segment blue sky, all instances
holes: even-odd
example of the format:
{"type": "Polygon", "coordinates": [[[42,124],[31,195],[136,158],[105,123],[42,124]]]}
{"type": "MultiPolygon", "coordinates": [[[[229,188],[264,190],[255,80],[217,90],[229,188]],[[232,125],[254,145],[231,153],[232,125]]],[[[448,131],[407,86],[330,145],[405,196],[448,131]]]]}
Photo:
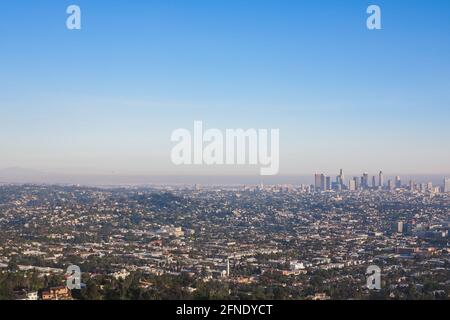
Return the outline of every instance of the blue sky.
{"type": "Polygon", "coordinates": [[[213,128],[279,128],[281,136],[281,174],[335,172],[342,167],[348,172],[376,172],[380,169],[394,173],[450,173],[450,151],[448,139],[450,135],[450,2],[445,0],[347,1],[229,0],[87,1],[19,0],[1,3],[0,35],[0,168],[17,167],[72,173],[182,174],[257,173],[257,168],[234,169],[226,168],[176,168],[170,163],[171,133],[176,128],[192,128],[194,120],[203,120],[205,126],[213,128]],[[69,4],[78,4],[82,11],[82,31],[70,31],[65,28],[66,9],[69,4]],[[366,27],[366,7],[375,3],[382,8],[382,31],[369,31],[366,27]]]}

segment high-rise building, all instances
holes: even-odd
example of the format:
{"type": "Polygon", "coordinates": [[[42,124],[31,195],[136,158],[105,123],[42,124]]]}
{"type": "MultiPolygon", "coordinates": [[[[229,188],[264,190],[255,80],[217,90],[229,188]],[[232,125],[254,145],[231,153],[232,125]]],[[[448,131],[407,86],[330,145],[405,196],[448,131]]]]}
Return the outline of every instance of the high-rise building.
{"type": "Polygon", "coordinates": [[[376,182],[376,178],[374,175],[372,178],[372,187],[374,190],[377,186],[376,182]]]}
{"type": "Polygon", "coordinates": [[[379,184],[378,184],[380,188],[383,188],[384,186],[384,176],[382,171],[380,171],[379,174],[379,184]]]}
{"type": "Polygon", "coordinates": [[[326,176],[323,174],[321,174],[320,179],[321,183],[320,181],[321,187],[321,191],[325,191],[326,189],[326,176]]]}
{"type": "Polygon", "coordinates": [[[419,188],[420,192],[423,193],[426,191],[426,185],[424,183],[420,183],[419,188]]]}
{"type": "Polygon", "coordinates": [[[397,232],[399,233],[403,233],[404,231],[404,223],[403,221],[399,221],[397,224],[397,232]]]}
{"type": "Polygon", "coordinates": [[[400,176],[396,176],[395,181],[395,187],[397,188],[401,188],[401,180],[400,176]]]}
{"type": "Polygon", "coordinates": [[[411,230],[411,224],[403,221],[398,221],[397,224],[397,233],[402,234],[409,234],[411,230]]]}
{"type": "Polygon", "coordinates": [[[351,191],[355,191],[356,189],[356,183],[355,179],[351,179],[349,182],[349,190],[351,191]]]}
{"type": "Polygon", "coordinates": [[[332,177],[328,176],[326,178],[326,191],[330,191],[332,189],[331,182],[331,178],[332,177]]]}
{"type": "Polygon", "coordinates": [[[367,189],[369,186],[369,175],[368,173],[364,173],[361,180],[361,184],[363,189],[367,189]]]}
{"type": "Polygon", "coordinates": [[[355,184],[355,190],[359,190],[360,188],[360,182],[358,178],[357,177],[353,177],[355,178],[353,179],[355,184]]]}
{"type": "Polygon", "coordinates": [[[444,178],[444,193],[446,193],[450,192],[450,178],[444,178]]]}
{"type": "Polygon", "coordinates": [[[410,180],[409,186],[410,190],[411,191],[415,191],[416,187],[415,185],[415,181],[414,180],[410,180]]]}
{"type": "Polygon", "coordinates": [[[321,174],[315,174],[315,191],[317,191],[321,190],[321,174]]]}
{"type": "Polygon", "coordinates": [[[339,176],[338,176],[335,183],[332,183],[332,189],[339,192],[342,191],[342,187],[343,185],[340,181],[340,180],[339,176]]]}
{"type": "Polygon", "coordinates": [[[345,179],[344,172],[343,174],[343,169],[340,169],[339,180],[340,178],[341,187],[343,187],[345,179]]]}
{"type": "Polygon", "coordinates": [[[388,180],[388,189],[390,190],[394,190],[395,188],[394,182],[392,180],[388,180]]]}

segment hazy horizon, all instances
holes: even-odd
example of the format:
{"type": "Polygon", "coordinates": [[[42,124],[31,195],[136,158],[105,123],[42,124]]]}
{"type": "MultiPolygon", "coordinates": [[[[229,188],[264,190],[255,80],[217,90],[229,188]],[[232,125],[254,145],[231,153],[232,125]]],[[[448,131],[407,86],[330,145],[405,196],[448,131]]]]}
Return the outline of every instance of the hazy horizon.
{"type": "MultiPolygon", "coordinates": [[[[184,184],[189,185],[199,184],[204,185],[255,185],[263,183],[266,184],[286,184],[290,185],[313,184],[315,172],[308,174],[293,174],[263,177],[257,174],[235,175],[199,175],[189,174],[179,175],[175,174],[169,175],[151,175],[147,174],[139,175],[109,174],[63,174],[59,173],[34,170],[28,170],[21,168],[10,168],[4,169],[0,168],[0,183],[25,184],[29,183],[44,184],[74,184],[98,186],[117,186],[128,185],[132,186],[147,185],[180,185],[184,184]]],[[[422,173],[410,174],[403,174],[384,172],[385,180],[393,179],[399,174],[404,184],[408,183],[411,179],[419,183],[423,183],[432,182],[436,185],[441,185],[444,177],[450,177],[450,173],[430,174],[422,173]]],[[[353,177],[360,177],[363,173],[347,173],[344,171],[346,182],[353,177]]],[[[336,169],[336,172],[322,172],[332,177],[333,181],[340,171],[336,169]]],[[[378,173],[368,173],[372,176],[377,176],[378,173]]]]}

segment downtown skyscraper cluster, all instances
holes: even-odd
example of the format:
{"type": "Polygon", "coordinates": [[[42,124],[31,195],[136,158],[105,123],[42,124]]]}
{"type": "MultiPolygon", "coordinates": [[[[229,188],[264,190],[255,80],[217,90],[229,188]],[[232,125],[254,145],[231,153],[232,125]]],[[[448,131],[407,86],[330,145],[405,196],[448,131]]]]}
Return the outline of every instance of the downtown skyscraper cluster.
{"type": "Polygon", "coordinates": [[[334,179],[333,178],[322,173],[316,173],[314,179],[314,184],[313,188],[315,192],[338,191],[346,190],[350,191],[367,190],[387,190],[406,189],[411,191],[428,192],[437,193],[441,192],[446,193],[450,192],[450,178],[443,178],[443,186],[433,186],[432,182],[417,184],[414,180],[410,180],[408,185],[402,183],[401,177],[397,175],[394,179],[389,179],[386,184],[383,171],[379,171],[378,176],[373,176],[370,178],[369,174],[366,172],[359,176],[354,177],[345,182],[345,177],[342,168],[339,174],[334,179]]]}

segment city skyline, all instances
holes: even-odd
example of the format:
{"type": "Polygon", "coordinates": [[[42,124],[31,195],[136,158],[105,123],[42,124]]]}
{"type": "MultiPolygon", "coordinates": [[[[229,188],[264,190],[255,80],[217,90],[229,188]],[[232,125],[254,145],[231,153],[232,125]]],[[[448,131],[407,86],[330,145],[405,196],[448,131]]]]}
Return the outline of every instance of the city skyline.
{"type": "MultiPolygon", "coordinates": [[[[369,301],[450,300],[450,1],[446,0],[281,0],[153,0],[149,1],[51,0],[20,0],[1,3],[0,29],[0,301],[41,301],[49,305],[49,314],[63,301],[106,303],[106,309],[118,308],[129,316],[133,300],[149,310],[171,316],[214,319],[238,316],[277,318],[317,305],[303,301],[340,300],[346,317],[354,304],[369,301]]],[[[19,308],[13,303],[15,315],[33,308],[19,308]]],[[[400,307],[398,315],[415,310],[400,307]]]]}
{"type": "Polygon", "coordinates": [[[381,169],[377,175],[369,175],[369,173],[365,172],[359,175],[350,175],[346,181],[344,170],[340,169],[339,174],[334,176],[335,177],[322,173],[316,173],[314,176],[314,185],[312,185],[314,191],[334,191],[338,192],[346,190],[352,191],[365,190],[388,190],[392,191],[398,189],[407,189],[411,191],[429,192],[436,193],[445,193],[450,192],[450,179],[445,176],[442,178],[441,183],[437,183],[437,185],[433,185],[434,181],[418,181],[413,177],[408,177],[408,181],[404,181],[401,176],[397,175],[393,176],[385,175],[381,169]]]}
{"type": "MultiPolygon", "coordinates": [[[[257,185],[262,183],[272,185],[302,185],[306,184],[313,185],[317,184],[317,176],[323,175],[323,179],[330,178],[330,185],[336,182],[338,177],[344,177],[343,185],[349,188],[349,180],[360,179],[363,174],[368,174],[368,185],[373,187],[373,177],[376,181],[376,185],[388,186],[389,180],[395,180],[396,177],[400,177],[398,173],[387,173],[380,170],[376,173],[368,173],[365,171],[358,173],[347,172],[343,169],[336,173],[319,173],[299,174],[268,176],[264,177],[257,174],[251,175],[195,175],[191,174],[177,175],[126,175],[114,174],[104,175],[86,174],[74,175],[49,172],[19,168],[10,168],[6,169],[0,169],[0,184],[6,184],[10,183],[19,184],[35,183],[40,184],[56,184],[69,185],[73,184],[84,185],[112,186],[123,185],[141,186],[148,185],[175,185],[179,184],[190,185],[198,184],[211,185],[257,185]],[[380,180],[380,172],[382,175],[380,180]]],[[[416,183],[432,183],[436,185],[444,185],[443,180],[449,178],[450,174],[440,173],[442,174],[401,174],[404,185],[408,182],[413,181],[416,183]]]]}

